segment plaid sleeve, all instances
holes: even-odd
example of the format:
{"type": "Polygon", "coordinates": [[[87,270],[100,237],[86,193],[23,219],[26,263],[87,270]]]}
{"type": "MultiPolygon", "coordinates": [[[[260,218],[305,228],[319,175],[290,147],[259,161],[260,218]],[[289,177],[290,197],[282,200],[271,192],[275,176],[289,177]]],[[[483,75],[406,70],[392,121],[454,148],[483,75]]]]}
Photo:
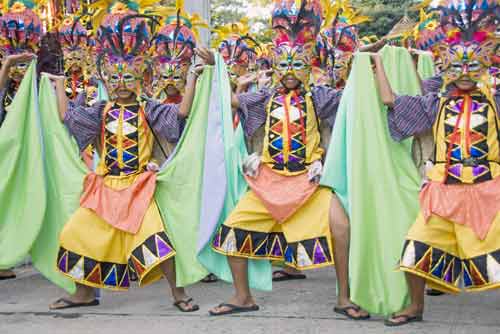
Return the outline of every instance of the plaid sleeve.
{"type": "Polygon", "coordinates": [[[237,95],[240,105],[237,111],[241,121],[246,136],[249,137],[253,135],[255,131],[265,123],[266,119],[266,108],[272,95],[272,90],[261,90],[253,93],[245,93],[237,95]]]}
{"type": "Polygon", "coordinates": [[[101,128],[102,114],[107,102],[105,101],[100,101],[89,107],[84,106],[86,105],[78,105],[70,102],[67,112],[66,111],[64,122],[71,135],[74,136],[80,149],[83,150],[96,140],[100,132],[101,128]]]}
{"type": "Polygon", "coordinates": [[[388,123],[390,133],[394,140],[401,141],[407,138],[427,131],[433,127],[439,108],[439,98],[437,94],[430,94],[423,96],[397,96],[393,107],[388,112],[388,123]]]}
{"type": "Polygon", "coordinates": [[[179,104],[164,104],[154,100],[148,100],[145,111],[148,122],[154,131],[156,135],[167,140],[168,142],[175,143],[179,140],[183,130],[185,122],[185,120],[178,117],[179,109],[179,104]]]}
{"type": "Polygon", "coordinates": [[[312,95],[314,103],[315,111],[319,118],[327,121],[329,125],[333,127],[338,109],[342,95],[342,90],[337,90],[329,87],[323,86],[318,86],[313,88],[312,95]]]}

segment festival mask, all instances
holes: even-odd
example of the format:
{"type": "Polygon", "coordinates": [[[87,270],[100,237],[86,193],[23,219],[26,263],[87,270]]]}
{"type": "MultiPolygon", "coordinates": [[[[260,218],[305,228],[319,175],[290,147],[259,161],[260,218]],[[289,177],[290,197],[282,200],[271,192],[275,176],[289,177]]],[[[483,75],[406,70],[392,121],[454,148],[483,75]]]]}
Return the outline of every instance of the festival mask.
{"type": "Polygon", "coordinates": [[[181,96],[184,94],[187,78],[188,71],[191,64],[190,62],[186,62],[170,61],[163,59],[156,59],[155,71],[154,90],[155,88],[154,95],[155,97],[159,97],[162,93],[162,92],[167,93],[167,88],[170,86],[174,87],[181,96]]]}
{"type": "Polygon", "coordinates": [[[273,48],[273,66],[277,81],[282,82],[283,79],[288,76],[292,76],[299,81],[306,87],[309,85],[311,72],[311,65],[313,58],[313,52],[311,44],[299,45],[292,47],[286,44],[273,48]]]}
{"type": "Polygon", "coordinates": [[[445,45],[439,46],[443,49],[440,51],[443,66],[445,82],[452,83],[461,80],[480,82],[487,73],[488,69],[492,64],[492,56],[495,46],[492,40],[481,44],[474,42],[462,42],[451,45],[445,45]]]}
{"type": "Polygon", "coordinates": [[[335,85],[343,85],[347,80],[350,70],[351,61],[353,56],[352,52],[347,52],[337,49],[333,52],[335,52],[335,57],[334,64],[329,64],[328,69],[329,74],[330,74],[335,85]]]}
{"type": "Polygon", "coordinates": [[[130,57],[125,58],[112,55],[105,55],[100,65],[102,72],[101,74],[105,82],[106,87],[112,98],[116,98],[118,90],[123,89],[129,91],[138,97],[142,94],[142,88],[144,80],[144,73],[148,71],[148,66],[144,57],[140,56],[130,57]]]}

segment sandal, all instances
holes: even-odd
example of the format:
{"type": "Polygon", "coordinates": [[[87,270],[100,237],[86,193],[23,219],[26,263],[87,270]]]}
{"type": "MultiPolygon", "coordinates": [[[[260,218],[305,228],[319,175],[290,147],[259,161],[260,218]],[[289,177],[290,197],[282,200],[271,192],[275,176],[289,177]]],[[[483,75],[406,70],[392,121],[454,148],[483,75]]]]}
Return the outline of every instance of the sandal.
{"type": "Polygon", "coordinates": [[[218,312],[214,312],[210,309],[209,314],[212,316],[218,316],[234,314],[250,312],[258,311],[259,310],[259,306],[258,305],[246,306],[238,306],[233,304],[223,303],[218,305],[218,308],[225,307],[229,308],[228,309],[227,311],[218,312]]]}
{"type": "Polygon", "coordinates": [[[59,310],[72,308],[85,307],[89,307],[96,306],[100,305],[99,300],[95,299],[93,301],[89,302],[74,302],[66,298],[60,298],[53,304],[63,303],[64,305],[60,307],[57,307],[49,306],[50,311],[51,310],[59,310]]]}
{"type": "Polygon", "coordinates": [[[350,314],[348,310],[352,310],[360,313],[361,309],[359,306],[355,305],[348,305],[350,306],[342,307],[334,307],[334,312],[345,316],[352,320],[366,320],[370,319],[370,315],[356,317],[350,314]]]}
{"type": "Polygon", "coordinates": [[[440,296],[445,294],[445,293],[439,290],[433,289],[427,289],[426,291],[426,295],[431,296],[440,296]]]}
{"type": "Polygon", "coordinates": [[[218,280],[217,276],[211,273],[210,274],[206,276],[206,277],[201,280],[201,282],[206,283],[213,283],[218,281],[218,280]]]}
{"type": "Polygon", "coordinates": [[[385,320],[384,322],[385,326],[392,327],[396,327],[406,325],[410,323],[417,322],[421,322],[423,321],[423,317],[421,314],[419,315],[412,316],[403,314],[399,315],[393,314],[390,318],[385,320]],[[405,320],[399,322],[391,321],[397,318],[401,318],[405,320]]]}
{"type": "Polygon", "coordinates": [[[302,280],[307,278],[306,275],[302,274],[291,274],[283,270],[276,270],[278,271],[273,272],[273,276],[272,281],[275,282],[280,282],[294,280],[302,280]],[[277,274],[281,276],[277,277],[276,276],[277,274]]]}
{"type": "Polygon", "coordinates": [[[3,276],[0,276],[0,281],[3,280],[15,279],[16,278],[16,274],[12,272],[8,274],[3,276]]]}
{"type": "Polygon", "coordinates": [[[195,304],[190,308],[187,308],[193,300],[193,298],[188,298],[190,299],[176,301],[176,302],[172,304],[182,312],[186,313],[198,311],[199,310],[199,306],[195,304]],[[182,306],[182,305],[186,306],[186,308],[182,306]]]}

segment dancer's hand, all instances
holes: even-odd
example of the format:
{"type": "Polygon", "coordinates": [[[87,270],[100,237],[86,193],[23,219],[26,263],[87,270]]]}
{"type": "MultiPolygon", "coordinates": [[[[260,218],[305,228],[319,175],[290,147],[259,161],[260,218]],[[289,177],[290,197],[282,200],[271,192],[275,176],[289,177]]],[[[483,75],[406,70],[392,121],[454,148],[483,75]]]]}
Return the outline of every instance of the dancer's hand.
{"type": "Polygon", "coordinates": [[[259,71],[258,74],[257,80],[258,84],[257,85],[259,89],[269,88],[271,86],[272,80],[272,75],[273,71],[274,70],[271,69],[267,70],[259,71]]]}
{"type": "Polygon", "coordinates": [[[215,58],[214,53],[210,50],[204,47],[199,47],[194,50],[196,55],[197,55],[202,59],[204,64],[209,65],[215,65],[215,58]]]}
{"type": "Polygon", "coordinates": [[[36,58],[36,55],[32,53],[25,52],[25,53],[10,55],[5,58],[5,65],[9,66],[14,65],[18,63],[29,62],[33,59],[36,58]]]}
{"type": "Polygon", "coordinates": [[[243,173],[248,176],[253,178],[257,178],[259,172],[259,168],[261,160],[261,158],[257,153],[253,153],[247,157],[243,163],[243,173]]]}
{"type": "Polygon", "coordinates": [[[310,182],[315,183],[319,183],[321,177],[323,172],[323,166],[320,160],[315,160],[308,168],[308,178],[310,182]]]}
{"type": "Polygon", "coordinates": [[[157,173],[160,169],[159,165],[157,163],[153,162],[149,162],[146,167],[146,170],[149,171],[157,173]]]}
{"type": "Polygon", "coordinates": [[[41,74],[47,76],[49,79],[50,80],[54,82],[60,81],[64,81],[65,79],[65,77],[60,75],[56,75],[51,73],[46,72],[42,72],[41,74]]]}
{"type": "Polygon", "coordinates": [[[248,89],[249,85],[257,81],[257,74],[253,73],[248,73],[244,75],[243,75],[237,79],[237,87],[236,91],[239,92],[246,92],[248,89]]]}

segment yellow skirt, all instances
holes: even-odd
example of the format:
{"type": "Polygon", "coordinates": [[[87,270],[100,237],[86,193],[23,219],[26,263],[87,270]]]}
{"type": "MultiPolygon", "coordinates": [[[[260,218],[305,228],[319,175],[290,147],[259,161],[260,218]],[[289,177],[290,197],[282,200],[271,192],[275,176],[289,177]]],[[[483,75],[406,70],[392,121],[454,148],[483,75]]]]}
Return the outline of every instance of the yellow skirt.
{"type": "Polygon", "coordinates": [[[250,190],[243,196],[233,211],[218,231],[212,242],[212,248],[219,253],[230,256],[277,261],[284,261],[286,265],[302,270],[318,268],[333,264],[333,241],[331,235],[329,223],[329,215],[332,193],[330,189],[320,187],[295,214],[281,224],[275,221],[257,196],[250,190]]]}
{"type": "Polygon", "coordinates": [[[471,228],[445,219],[438,216],[432,216],[427,223],[421,213],[408,233],[399,266],[400,270],[411,273],[424,278],[431,287],[447,293],[457,293],[461,291],[460,282],[462,278],[465,291],[481,291],[500,288],[500,215],[497,215],[491,226],[487,236],[484,240],[480,240],[471,228]]]}
{"type": "MultiPolygon", "coordinates": [[[[84,208],[79,208],[66,224],[60,236],[60,247],[57,260],[57,266],[58,270],[76,282],[84,285],[115,290],[127,290],[130,285],[130,273],[132,269],[137,275],[140,286],[152,283],[162,278],[163,274],[159,265],[176,254],[169,240],[159,211],[156,203],[153,199],[148,207],[140,228],[137,233],[133,234],[116,229],[97,216],[94,211],[84,208]]],[[[131,183],[134,179],[124,180],[113,178],[106,180],[107,185],[122,189],[124,183],[131,183]]]]}

